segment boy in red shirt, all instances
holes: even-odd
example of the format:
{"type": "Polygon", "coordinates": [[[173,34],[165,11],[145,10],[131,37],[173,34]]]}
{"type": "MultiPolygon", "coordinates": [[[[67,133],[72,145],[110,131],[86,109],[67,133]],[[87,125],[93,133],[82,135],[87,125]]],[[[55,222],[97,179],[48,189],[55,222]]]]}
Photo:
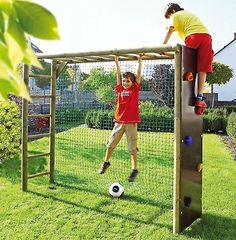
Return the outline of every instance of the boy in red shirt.
{"type": "Polygon", "coordinates": [[[130,72],[125,72],[122,77],[119,62],[119,58],[117,55],[115,59],[117,70],[117,81],[116,90],[118,95],[117,100],[117,105],[115,113],[114,120],[115,124],[108,142],[107,147],[105,158],[101,168],[98,173],[102,174],[105,173],[106,169],[110,166],[110,158],[116,146],[119,142],[125,132],[127,138],[128,146],[131,156],[131,172],[128,181],[133,182],[138,174],[137,161],[137,124],[140,123],[140,118],[138,104],[139,106],[139,97],[141,77],[141,71],[142,55],[139,55],[138,61],[138,65],[137,76],[130,72]]]}
{"type": "Polygon", "coordinates": [[[200,20],[198,16],[190,12],[185,10],[175,3],[170,3],[166,6],[164,15],[166,19],[172,18],[172,23],[168,30],[164,40],[163,44],[167,44],[173,32],[176,31],[180,37],[185,43],[187,47],[197,49],[197,61],[198,83],[198,93],[195,102],[195,107],[206,108],[207,106],[204,100],[203,94],[207,73],[211,73],[212,71],[213,52],[212,47],[212,39],[207,28],[204,23],[200,20]]]}

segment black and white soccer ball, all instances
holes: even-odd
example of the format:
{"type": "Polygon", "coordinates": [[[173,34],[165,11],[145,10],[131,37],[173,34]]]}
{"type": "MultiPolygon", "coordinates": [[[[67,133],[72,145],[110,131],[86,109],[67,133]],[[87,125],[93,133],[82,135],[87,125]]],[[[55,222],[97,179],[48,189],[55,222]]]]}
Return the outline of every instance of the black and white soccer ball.
{"type": "Polygon", "coordinates": [[[109,188],[109,193],[112,197],[117,198],[121,197],[124,193],[124,187],[119,183],[113,183],[109,188]]]}

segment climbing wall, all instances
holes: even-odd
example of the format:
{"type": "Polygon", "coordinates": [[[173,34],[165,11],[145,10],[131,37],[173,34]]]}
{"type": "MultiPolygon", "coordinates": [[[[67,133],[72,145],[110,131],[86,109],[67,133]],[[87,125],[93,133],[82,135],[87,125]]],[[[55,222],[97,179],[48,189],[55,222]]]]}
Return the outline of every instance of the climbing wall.
{"type": "Polygon", "coordinates": [[[180,223],[179,221],[180,232],[198,218],[202,216],[202,170],[201,172],[202,164],[202,127],[203,119],[202,115],[197,115],[195,112],[194,101],[197,88],[196,59],[197,55],[195,50],[182,46],[182,68],[181,105],[181,114],[180,135],[181,139],[180,156],[180,223]]]}

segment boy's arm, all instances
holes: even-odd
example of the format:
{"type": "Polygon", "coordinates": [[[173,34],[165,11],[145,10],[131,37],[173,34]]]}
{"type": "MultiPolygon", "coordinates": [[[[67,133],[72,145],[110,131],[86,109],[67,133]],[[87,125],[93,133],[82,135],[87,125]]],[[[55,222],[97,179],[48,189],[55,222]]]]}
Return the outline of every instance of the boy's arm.
{"type": "Polygon", "coordinates": [[[138,68],[137,72],[136,81],[139,85],[141,81],[141,79],[142,75],[141,77],[142,64],[142,60],[143,54],[140,54],[138,58],[138,68]]]}
{"type": "Polygon", "coordinates": [[[174,26],[171,26],[169,27],[164,40],[163,44],[167,44],[173,32],[175,31],[174,26]]]}
{"type": "Polygon", "coordinates": [[[120,84],[121,84],[122,79],[120,66],[119,63],[119,56],[116,55],[115,57],[115,61],[117,70],[117,85],[120,84]]]}

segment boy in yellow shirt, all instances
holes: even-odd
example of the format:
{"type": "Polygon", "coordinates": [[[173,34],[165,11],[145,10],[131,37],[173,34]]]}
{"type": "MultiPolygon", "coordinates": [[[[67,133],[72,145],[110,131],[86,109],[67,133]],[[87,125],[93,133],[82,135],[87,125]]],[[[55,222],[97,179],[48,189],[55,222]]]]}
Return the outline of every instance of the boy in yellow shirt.
{"type": "Polygon", "coordinates": [[[198,85],[198,93],[195,102],[195,107],[206,108],[207,106],[203,97],[204,86],[205,84],[207,73],[211,73],[212,71],[213,52],[212,47],[212,39],[207,28],[203,22],[202,22],[198,16],[182,8],[176,3],[170,3],[166,6],[164,15],[166,19],[172,18],[172,23],[168,30],[164,40],[163,44],[167,44],[173,32],[176,31],[182,40],[184,40],[186,46],[190,48],[198,49],[197,58],[198,85]]]}

